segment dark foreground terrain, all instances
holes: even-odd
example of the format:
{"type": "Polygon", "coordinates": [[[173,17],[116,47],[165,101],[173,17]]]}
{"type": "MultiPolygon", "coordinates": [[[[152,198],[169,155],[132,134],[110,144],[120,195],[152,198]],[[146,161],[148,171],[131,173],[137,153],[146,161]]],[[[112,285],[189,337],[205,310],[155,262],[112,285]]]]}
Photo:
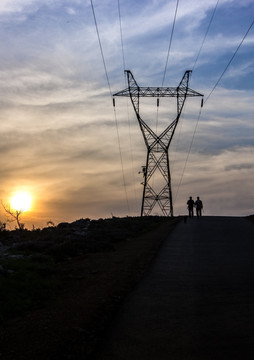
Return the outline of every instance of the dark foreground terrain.
{"type": "Polygon", "coordinates": [[[33,359],[41,360],[66,359],[89,359],[116,310],[126,296],[143,276],[163,241],[181,218],[145,217],[147,218],[117,218],[93,221],[81,219],[71,224],[63,223],[57,226],[41,230],[4,232],[0,232],[0,359],[6,360],[33,359]]]}

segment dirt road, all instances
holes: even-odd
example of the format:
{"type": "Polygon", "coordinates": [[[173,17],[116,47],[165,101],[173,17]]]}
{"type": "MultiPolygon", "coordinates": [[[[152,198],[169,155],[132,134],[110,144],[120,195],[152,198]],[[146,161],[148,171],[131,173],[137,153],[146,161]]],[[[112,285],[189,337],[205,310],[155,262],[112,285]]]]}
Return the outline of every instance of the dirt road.
{"type": "Polygon", "coordinates": [[[204,217],[199,219],[195,218],[179,223],[160,250],[153,264],[145,277],[127,299],[120,310],[110,330],[104,340],[99,354],[94,355],[94,359],[131,360],[170,360],[215,360],[254,359],[254,225],[244,218],[230,217],[204,217]]]}

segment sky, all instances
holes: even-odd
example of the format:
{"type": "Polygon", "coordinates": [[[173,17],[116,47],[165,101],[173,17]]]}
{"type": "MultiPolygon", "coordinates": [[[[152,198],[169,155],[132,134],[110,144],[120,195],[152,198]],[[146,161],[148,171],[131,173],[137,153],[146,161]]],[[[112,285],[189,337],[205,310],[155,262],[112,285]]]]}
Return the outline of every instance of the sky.
{"type": "MultiPolygon", "coordinates": [[[[175,23],[172,31],[177,1],[165,0],[81,0],[0,0],[0,100],[1,104],[0,121],[0,198],[3,204],[8,204],[13,193],[18,190],[28,190],[33,196],[32,210],[22,215],[27,228],[47,226],[48,221],[56,223],[84,218],[96,219],[117,216],[139,216],[143,191],[141,168],[145,163],[147,151],[129,98],[116,97],[116,108],[112,107],[112,94],[127,87],[124,69],[131,70],[139,86],[162,86],[164,70],[167,69],[163,86],[177,86],[186,70],[192,70],[189,87],[204,94],[204,107],[200,106],[201,98],[187,98],[178,126],[169,150],[175,216],[186,214],[186,202],[190,196],[200,196],[204,204],[204,215],[241,216],[254,214],[254,190],[253,186],[254,168],[254,100],[254,25],[249,31],[232,61],[232,57],[253,21],[254,0],[213,0],[199,1],[179,0],[175,23]],[[99,44],[95,18],[100,39],[99,44]],[[220,82],[214,87],[222,74],[220,82]]],[[[172,98],[162,105],[157,116],[155,98],[144,104],[143,119],[153,128],[158,123],[157,132],[163,131],[174,118],[175,105],[172,98]]],[[[0,220],[5,222],[6,214],[3,207],[0,211],[0,220]]],[[[157,208],[153,215],[160,215],[157,208]]]]}

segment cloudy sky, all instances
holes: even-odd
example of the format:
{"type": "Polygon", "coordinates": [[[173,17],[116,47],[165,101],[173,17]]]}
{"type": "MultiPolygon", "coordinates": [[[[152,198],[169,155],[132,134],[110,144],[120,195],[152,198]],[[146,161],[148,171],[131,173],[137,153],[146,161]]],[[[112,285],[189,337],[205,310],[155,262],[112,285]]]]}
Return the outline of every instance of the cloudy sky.
{"type": "MultiPolygon", "coordinates": [[[[0,152],[0,198],[6,205],[15,190],[29,190],[33,197],[33,210],[23,216],[27,227],[45,226],[49,219],[55,223],[89,217],[94,218],[140,214],[142,191],[142,176],[139,172],[146,159],[146,148],[129,98],[117,98],[114,113],[111,94],[125,88],[124,68],[131,70],[140,86],[162,86],[177,1],[165,0],[93,0],[93,9],[90,0],[1,0],[0,5],[0,94],[1,109],[0,152]],[[94,15],[96,19],[107,72],[106,76],[95,24],[94,15]]],[[[186,214],[186,202],[189,196],[200,196],[204,203],[205,215],[227,215],[240,216],[254,213],[254,122],[253,118],[254,108],[254,25],[250,30],[217,86],[213,89],[253,22],[254,0],[213,0],[199,1],[179,0],[178,7],[168,60],[164,86],[177,86],[186,70],[193,70],[189,87],[205,95],[200,118],[200,98],[188,98],[169,152],[170,157],[175,215],[186,214]]],[[[169,110],[159,110],[157,131],[161,131],[175,118],[171,102],[169,110]]],[[[144,118],[152,128],[157,120],[156,104],[154,99],[144,105],[144,118]]],[[[2,208],[0,218],[4,222],[5,214],[2,208]]]]}

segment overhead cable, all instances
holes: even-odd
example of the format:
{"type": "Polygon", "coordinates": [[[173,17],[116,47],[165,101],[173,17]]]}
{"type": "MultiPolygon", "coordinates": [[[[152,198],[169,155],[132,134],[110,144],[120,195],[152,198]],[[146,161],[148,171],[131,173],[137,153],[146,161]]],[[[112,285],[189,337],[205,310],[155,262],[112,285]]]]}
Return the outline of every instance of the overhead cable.
{"type": "Polygon", "coordinates": [[[118,143],[119,151],[120,160],[122,172],[123,183],[124,187],[125,194],[127,207],[128,208],[128,212],[130,211],[128,197],[127,193],[127,189],[125,175],[124,171],[123,160],[121,148],[120,142],[119,129],[118,124],[116,110],[114,105],[114,114],[116,127],[118,143]]]}
{"type": "MultiPolygon", "coordinates": [[[[115,121],[116,128],[117,134],[118,143],[120,159],[122,172],[123,182],[124,187],[125,191],[126,199],[128,210],[129,212],[129,205],[126,187],[126,183],[125,178],[123,164],[122,154],[120,142],[120,138],[119,133],[118,124],[115,107],[114,101],[113,100],[113,105],[115,121]]],[[[112,93],[110,83],[106,65],[105,59],[101,42],[100,37],[99,31],[97,23],[96,17],[92,0],[90,0],[92,10],[98,39],[100,49],[103,63],[106,77],[111,97],[112,97],[112,93]]]]}
{"type": "Polygon", "coordinates": [[[204,105],[210,97],[213,92],[219,83],[229,67],[233,60],[240,48],[248,34],[252,27],[254,23],[254,19],[251,24],[245,34],[235,51],[228,63],[226,67],[225,68],[217,81],[209,94],[204,102],[204,105]]]}
{"type": "MultiPolygon", "coordinates": [[[[194,131],[189,149],[182,174],[178,187],[176,194],[175,200],[175,202],[177,197],[179,189],[181,185],[184,174],[187,164],[190,154],[197,128],[201,115],[203,104],[205,104],[210,97],[213,92],[219,83],[222,78],[229,67],[240,48],[248,34],[252,27],[254,23],[254,20],[253,20],[235,51],[224,70],[215,84],[213,88],[204,102],[202,98],[202,100],[198,118],[194,131]]],[[[218,3],[219,2],[217,2],[216,7],[218,3]]]]}
{"type": "Polygon", "coordinates": [[[106,77],[109,89],[111,96],[112,96],[111,86],[110,85],[108,74],[106,66],[106,64],[104,56],[101,42],[98,27],[96,17],[94,9],[93,2],[94,1],[90,0],[95,24],[98,40],[101,53],[103,63],[106,77]]]}
{"type": "MultiPolygon", "coordinates": [[[[201,106],[196,124],[194,130],[191,141],[187,156],[185,160],[185,162],[183,170],[181,176],[180,181],[177,188],[175,199],[175,202],[179,191],[180,186],[181,186],[185,171],[188,161],[191,151],[194,140],[196,133],[198,125],[201,115],[201,113],[203,105],[203,97],[202,99],[201,106]]],[[[215,6],[211,17],[205,34],[201,45],[196,58],[193,66],[192,71],[193,72],[196,65],[199,57],[202,50],[207,37],[209,31],[218,6],[219,0],[217,0],[216,4],[215,6]]]]}
{"type": "Polygon", "coordinates": [[[207,36],[211,26],[214,16],[218,6],[219,0],[217,0],[217,2],[214,9],[209,23],[204,37],[200,48],[199,50],[193,66],[192,70],[193,72],[195,67],[201,52],[207,36]]]}
{"type": "Polygon", "coordinates": [[[122,56],[124,70],[126,69],[125,64],[125,57],[124,52],[123,39],[122,28],[121,13],[120,4],[120,0],[118,0],[118,12],[119,18],[120,34],[121,40],[122,56]]]}
{"type": "Polygon", "coordinates": [[[168,50],[167,55],[165,67],[162,81],[162,87],[164,84],[165,79],[168,63],[169,55],[171,48],[172,41],[173,37],[174,30],[176,19],[177,13],[179,2],[179,0],[177,0],[176,7],[175,11],[173,24],[170,38],[168,50]]]}
{"type": "Polygon", "coordinates": [[[182,183],[183,178],[185,171],[189,158],[191,151],[194,140],[195,135],[197,130],[197,128],[201,115],[202,110],[202,106],[201,106],[198,117],[194,131],[190,145],[189,149],[185,162],[181,177],[178,185],[174,201],[175,202],[177,198],[180,187],[182,183]]]}
{"type": "MultiPolygon", "coordinates": [[[[129,137],[130,150],[131,158],[132,170],[132,174],[134,182],[134,192],[136,204],[136,208],[137,206],[137,199],[135,183],[134,168],[134,160],[132,148],[131,129],[129,111],[128,105],[128,101],[126,98],[127,112],[128,121],[129,137]]],[[[120,0],[118,0],[118,10],[119,24],[120,34],[121,44],[122,54],[123,70],[127,69],[126,68],[125,56],[124,47],[123,37],[122,24],[122,18],[121,13],[120,0]]],[[[125,75],[124,77],[125,83],[125,87],[127,87],[127,80],[125,75]]]]}

